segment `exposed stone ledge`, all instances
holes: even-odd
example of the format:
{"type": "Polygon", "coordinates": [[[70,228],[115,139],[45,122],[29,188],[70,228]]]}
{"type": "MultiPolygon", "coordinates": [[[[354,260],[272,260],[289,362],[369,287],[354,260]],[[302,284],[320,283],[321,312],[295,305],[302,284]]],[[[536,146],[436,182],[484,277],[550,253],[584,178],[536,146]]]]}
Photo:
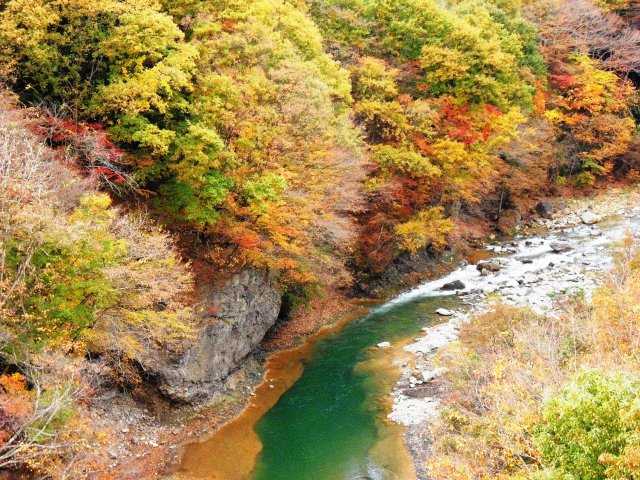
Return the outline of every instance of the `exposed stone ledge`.
{"type": "Polygon", "coordinates": [[[216,289],[206,301],[208,308],[194,344],[177,358],[159,360],[156,356],[153,362],[141,365],[147,375],[153,379],[161,393],[173,401],[192,403],[208,397],[220,383],[262,340],[267,332],[275,323],[279,315],[281,304],[281,294],[272,279],[267,272],[248,269],[232,277],[220,288],[216,289]]]}

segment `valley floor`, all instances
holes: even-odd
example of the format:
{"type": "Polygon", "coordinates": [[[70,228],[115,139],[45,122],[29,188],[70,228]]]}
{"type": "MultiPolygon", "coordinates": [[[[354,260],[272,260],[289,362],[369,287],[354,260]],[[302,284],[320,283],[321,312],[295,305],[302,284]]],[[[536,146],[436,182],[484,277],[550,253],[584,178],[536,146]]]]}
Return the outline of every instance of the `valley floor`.
{"type": "MultiPolygon", "coordinates": [[[[593,198],[571,201],[550,220],[537,220],[513,240],[488,246],[489,255],[496,255],[493,259],[481,263],[498,271],[481,273],[475,265],[466,265],[439,279],[426,283],[397,297],[392,303],[431,293],[442,294],[438,289],[444,283],[460,279],[465,285],[465,290],[457,293],[470,308],[463,312],[442,312],[453,316],[447,322],[425,329],[425,335],[408,344],[396,362],[402,372],[393,392],[393,406],[389,419],[406,427],[406,442],[414,459],[419,479],[427,478],[425,463],[431,446],[430,430],[438,414],[442,387],[438,378],[444,371],[437,358],[437,353],[457,338],[460,330],[473,317],[491,309],[496,302],[523,307],[529,307],[540,313],[556,313],[562,298],[582,292],[588,295],[599,283],[605,272],[612,268],[611,247],[623,239],[627,230],[634,230],[640,223],[639,192],[635,189],[617,189],[593,198]],[[413,358],[407,362],[407,351],[413,358]]],[[[237,399],[236,406],[227,413],[237,412],[243,396],[251,398],[246,389],[237,399]]],[[[397,349],[389,349],[390,356],[397,349]]],[[[206,437],[213,435],[211,430],[206,437]]]]}

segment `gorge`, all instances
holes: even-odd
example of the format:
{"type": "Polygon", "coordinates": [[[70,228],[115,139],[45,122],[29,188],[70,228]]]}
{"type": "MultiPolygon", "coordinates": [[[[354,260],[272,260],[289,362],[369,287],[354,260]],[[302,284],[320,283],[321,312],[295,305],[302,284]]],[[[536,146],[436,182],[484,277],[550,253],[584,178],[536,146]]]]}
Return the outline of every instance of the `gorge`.
{"type": "Polygon", "coordinates": [[[285,480],[397,479],[402,480],[635,480],[640,477],[640,245],[637,234],[640,169],[640,4],[629,0],[0,0],[0,480],[41,480],[285,480]]]}

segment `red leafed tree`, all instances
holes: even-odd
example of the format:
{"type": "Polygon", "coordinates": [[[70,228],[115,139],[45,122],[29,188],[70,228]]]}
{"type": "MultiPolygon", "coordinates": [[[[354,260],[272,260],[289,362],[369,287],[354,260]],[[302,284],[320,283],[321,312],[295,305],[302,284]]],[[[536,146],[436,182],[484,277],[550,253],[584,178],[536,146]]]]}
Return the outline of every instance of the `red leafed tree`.
{"type": "Polygon", "coordinates": [[[82,123],[58,116],[52,113],[39,118],[32,126],[33,131],[53,146],[58,148],[66,161],[71,160],[88,174],[98,178],[105,186],[117,191],[135,188],[134,180],[127,174],[127,164],[125,152],[111,141],[103,125],[96,123],[82,123]]]}

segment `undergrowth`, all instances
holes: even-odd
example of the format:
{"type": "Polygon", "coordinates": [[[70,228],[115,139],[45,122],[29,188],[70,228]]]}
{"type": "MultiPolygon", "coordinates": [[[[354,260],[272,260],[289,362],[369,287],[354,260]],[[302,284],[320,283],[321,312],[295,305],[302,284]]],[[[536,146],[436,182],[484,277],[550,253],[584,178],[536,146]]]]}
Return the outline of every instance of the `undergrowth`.
{"type": "Polygon", "coordinates": [[[589,300],[581,296],[566,300],[557,315],[538,315],[526,309],[497,305],[489,312],[475,318],[462,329],[459,341],[444,350],[438,360],[448,370],[443,379],[444,392],[442,415],[432,428],[433,454],[428,461],[430,473],[434,479],[619,479],[632,479],[640,476],[638,460],[640,425],[637,421],[640,395],[639,358],[640,253],[630,236],[616,254],[615,267],[589,300]]]}

